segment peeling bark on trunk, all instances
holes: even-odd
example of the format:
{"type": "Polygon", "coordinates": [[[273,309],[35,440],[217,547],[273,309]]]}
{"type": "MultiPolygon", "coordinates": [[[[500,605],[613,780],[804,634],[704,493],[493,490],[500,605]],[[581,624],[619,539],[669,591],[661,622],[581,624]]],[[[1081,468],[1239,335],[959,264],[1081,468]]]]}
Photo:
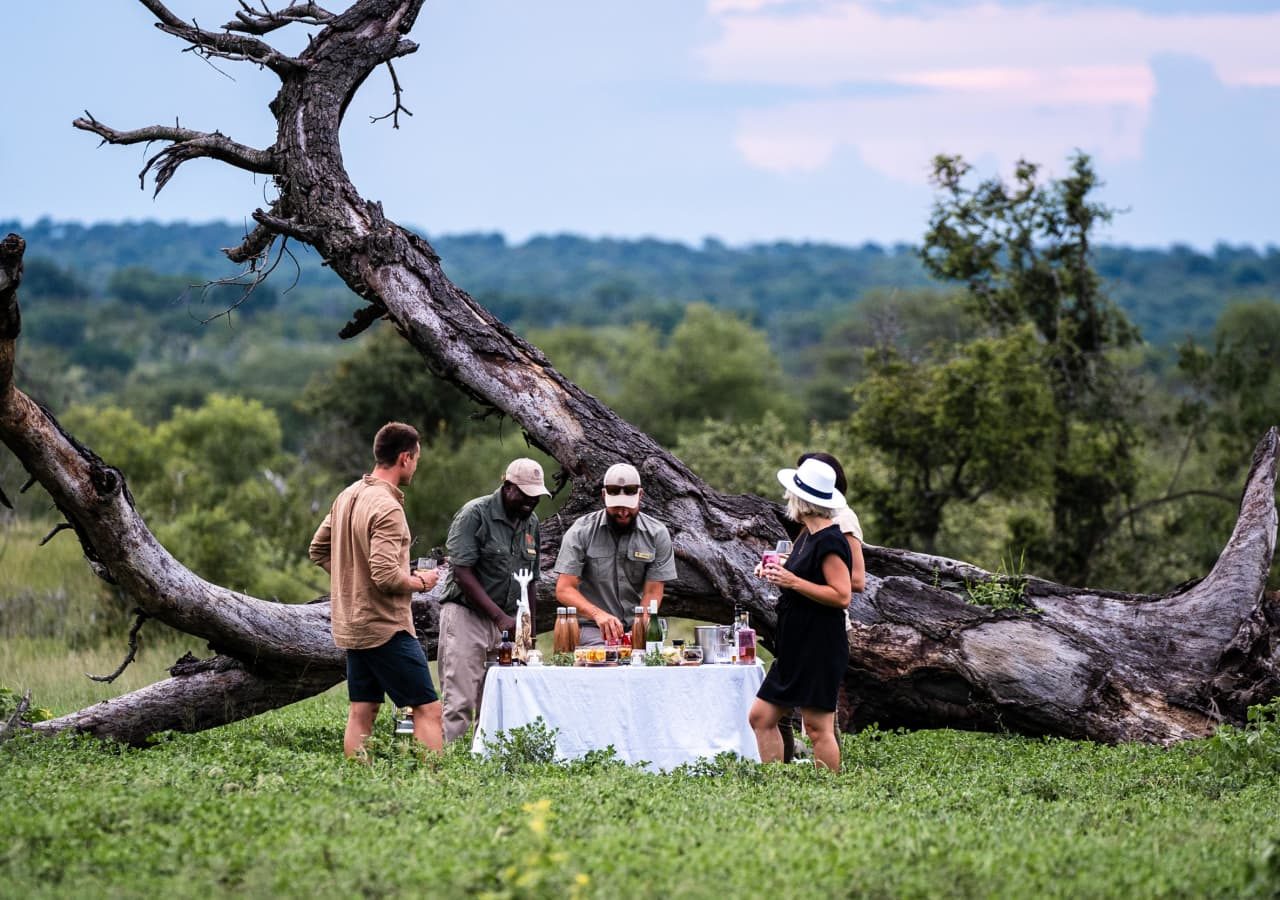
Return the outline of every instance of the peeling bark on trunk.
{"type": "MultiPolygon", "coordinates": [[[[343,167],[337,132],[350,99],[375,67],[417,49],[406,38],[423,0],[359,0],[339,15],[316,14],[321,28],[297,58],[283,56],[258,38],[202,30],[177,18],[157,0],[141,0],[165,29],[207,55],[254,60],[278,74],[283,85],[270,107],[279,125],[275,145],[262,151],[222,136],[159,126],[119,133],[89,116],[74,123],[113,144],[171,141],[149,164],[161,188],[183,162],[203,155],[273,177],[280,195],[270,209],[254,211],[257,227],[229,257],[259,263],[277,240],[305,240],[366,303],[343,332],[348,337],[385,314],[434,372],[519,423],[529,440],[555,457],[572,489],[567,506],[542,526],[543,555],[550,565],[565,527],[598,504],[598,481],[609,464],[623,458],[638,466],[644,476],[647,506],[671,526],[680,575],[668,588],[664,609],[675,616],[724,621],[733,601],[748,607],[765,646],[771,646],[776,622],[772,590],[750,573],[760,551],[783,535],[781,507],[759,497],[716,493],[657,443],[560,375],[546,358],[448,280],[430,244],[392,222],[354,189],[343,167]]],[[[962,562],[868,545],[868,588],[854,604],[845,721],[851,727],[864,724],[998,728],[1105,740],[1169,741],[1205,734],[1221,719],[1240,721],[1247,706],[1277,692],[1277,612],[1261,596],[1274,545],[1275,430],[1260,443],[1235,535],[1205,581],[1165,597],[1141,597],[1069,588],[1032,579],[1025,594],[1035,613],[993,613],[962,601],[964,583],[994,577],[962,562]]],[[[22,240],[12,235],[0,249],[0,437],[49,493],[76,532],[96,573],[125,589],[145,613],[207,641],[221,657],[212,670],[187,674],[40,726],[47,731],[74,729],[139,743],[150,729],[200,730],[290,702],[340,681],[344,660],[330,638],[327,602],[295,607],[268,603],[204,582],[172,559],[137,516],[121,474],[65,433],[52,416],[13,386],[13,357],[20,328],[16,289],[21,276],[22,240]]],[[[297,22],[299,17],[247,11],[227,28],[256,36],[297,22]]],[[[434,602],[419,602],[427,644],[434,645],[434,602]]],[[[543,581],[540,629],[550,625],[549,581],[543,581]]]]}

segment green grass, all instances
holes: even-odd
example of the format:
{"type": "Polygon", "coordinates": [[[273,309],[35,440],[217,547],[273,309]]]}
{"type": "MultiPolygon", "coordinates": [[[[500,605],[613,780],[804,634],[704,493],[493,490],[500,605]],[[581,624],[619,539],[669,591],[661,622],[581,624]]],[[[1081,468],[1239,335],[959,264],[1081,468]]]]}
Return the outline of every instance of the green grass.
{"type": "Polygon", "coordinates": [[[1197,763],[1198,745],[1168,750],[939,731],[904,734],[865,733],[844,739],[845,769],[835,776],[804,766],[761,766],[725,760],[655,776],[604,759],[565,766],[523,763],[514,754],[478,761],[456,746],[440,761],[422,761],[409,741],[390,738],[384,716],[369,767],[343,761],[339,751],[345,704],[340,688],[301,704],[202,735],[166,735],[150,750],[130,750],[88,739],[15,739],[0,749],[0,883],[6,896],[284,895],[289,896],[510,896],[783,897],[1272,896],[1280,887],[1280,824],[1275,817],[1280,774],[1224,778],[1197,763]]]}
{"type": "MultiPolygon", "coordinates": [[[[526,761],[539,756],[537,735],[524,735],[491,760],[475,760],[459,745],[440,760],[421,760],[411,741],[391,738],[385,712],[368,767],[344,761],[339,750],[346,705],[342,686],[306,702],[202,735],[164,735],[148,750],[131,750],[89,739],[18,737],[0,747],[0,897],[304,896],[685,897],[758,896],[797,897],[1273,897],[1280,891],[1280,729],[1275,708],[1248,729],[1225,730],[1211,741],[1165,749],[936,731],[908,734],[869,732],[843,738],[845,769],[835,776],[802,766],[770,766],[720,760],[657,776],[601,758],[564,766],[526,761]]],[[[107,627],[83,619],[109,604],[67,534],[36,551],[44,527],[0,534],[0,610],[9,609],[10,631],[0,630],[0,687],[32,691],[35,704],[62,713],[152,683],[186,649],[201,653],[200,641],[147,625],[139,658],[113,685],[98,685],[81,674],[111,672],[124,654],[127,619],[107,627]],[[19,608],[9,602],[24,590],[42,600],[19,608]]]]}

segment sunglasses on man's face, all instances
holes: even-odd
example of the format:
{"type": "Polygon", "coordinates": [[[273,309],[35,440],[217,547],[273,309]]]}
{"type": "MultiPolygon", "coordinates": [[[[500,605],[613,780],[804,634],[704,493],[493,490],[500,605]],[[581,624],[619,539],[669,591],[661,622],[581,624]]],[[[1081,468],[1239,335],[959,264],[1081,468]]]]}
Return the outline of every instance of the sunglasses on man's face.
{"type": "Polygon", "coordinates": [[[606,495],[615,496],[619,494],[624,494],[630,496],[636,495],[640,489],[639,485],[609,485],[604,488],[606,495]]]}

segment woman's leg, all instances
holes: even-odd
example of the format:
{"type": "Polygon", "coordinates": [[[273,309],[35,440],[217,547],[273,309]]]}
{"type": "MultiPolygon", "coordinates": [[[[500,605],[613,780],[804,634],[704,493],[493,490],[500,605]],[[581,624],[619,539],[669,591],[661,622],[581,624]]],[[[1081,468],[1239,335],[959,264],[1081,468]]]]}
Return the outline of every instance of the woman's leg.
{"type": "Polygon", "coordinates": [[[749,711],[749,724],[755,735],[762,763],[781,761],[783,756],[782,737],[777,727],[784,711],[783,708],[756,697],[749,711]]]}
{"type": "Polygon", "coordinates": [[[840,770],[840,750],[835,728],[835,712],[808,708],[801,710],[806,732],[812,743],[815,765],[835,771],[840,770]]]}

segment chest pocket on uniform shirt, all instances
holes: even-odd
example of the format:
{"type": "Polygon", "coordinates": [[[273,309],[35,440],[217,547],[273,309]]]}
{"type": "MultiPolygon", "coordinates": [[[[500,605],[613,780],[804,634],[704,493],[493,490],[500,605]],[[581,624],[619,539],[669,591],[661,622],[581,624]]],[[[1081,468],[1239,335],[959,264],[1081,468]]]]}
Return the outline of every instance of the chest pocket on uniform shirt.
{"type": "Polygon", "coordinates": [[[643,580],[648,568],[656,560],[653,545],[646,543],[633,542],[625,557],[624,566],[628,579],[633,582],[639,582],[643,580]]]}

